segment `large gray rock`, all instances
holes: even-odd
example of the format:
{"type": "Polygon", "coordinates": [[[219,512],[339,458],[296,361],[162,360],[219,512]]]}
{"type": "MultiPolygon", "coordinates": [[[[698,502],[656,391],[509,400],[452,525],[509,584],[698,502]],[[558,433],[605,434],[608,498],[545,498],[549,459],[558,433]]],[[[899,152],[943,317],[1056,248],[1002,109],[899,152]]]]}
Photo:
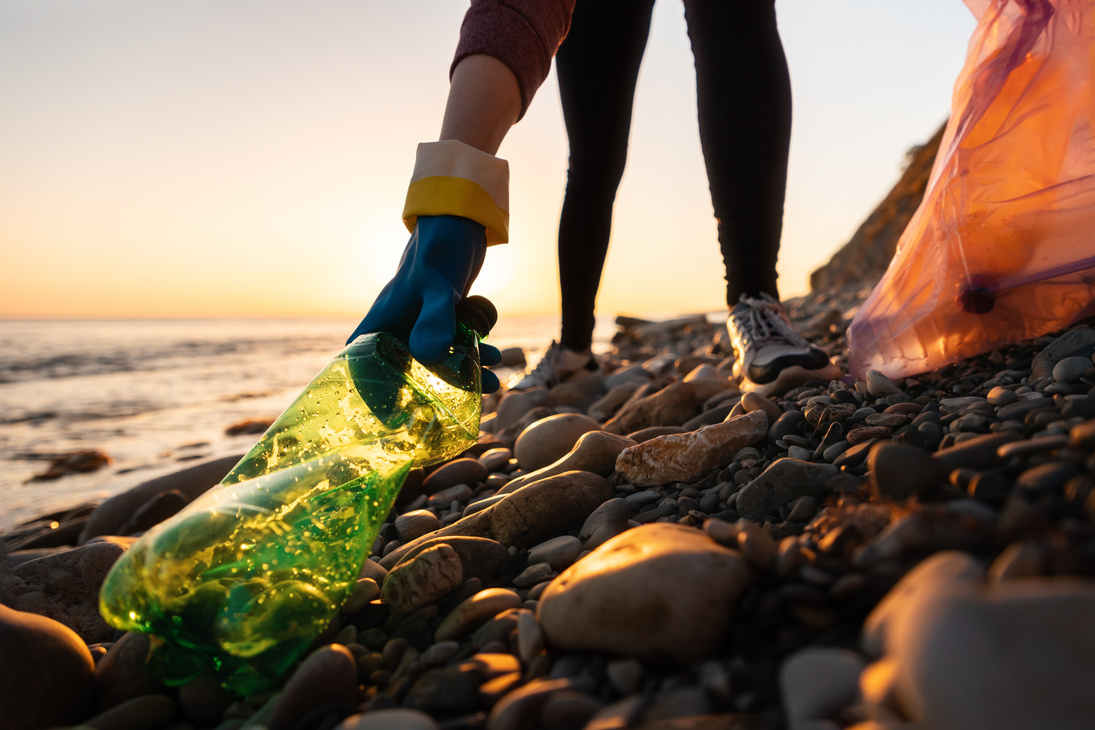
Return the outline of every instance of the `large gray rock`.
{"type": "Polygon", "coordinates": [[[507,546],[530,547],[547,539],[580,527],[588,515],[612,495],[612,487],[604,477],[588,472],[570,471],[532,483],[495,503],[431,534],[395,549],[379,562],[382,567],[390,569],[407,553],[415,549],[423,541],[458,535],[490,538],[507,546]]]}
{"type": "Polygon", "coordinates": [[[885,670],[870,675],[891,677],[889,692],[866,686],[866,695],[892,695],[907,717],[925,727],[941,730],[980,727],[1007,730],[1036,727],[1088,729],[1095,714],[1095,695],[1090,692],[1090,678],[1095,675],[1095,586],[1090,581],[1070,578],[1028,578],[985,584],[978,578],[981,568],[967,556],[941,552],[920,565],[893,588],[894,599],[886,598],[869,617],[865,636],[879,639],[885,670]]]}
{"type": "Polygon", "coordinates": [[[841,472],[832,464],[807,462],[789,458],[781,458],[774,462],[756,478],[745,485],[739,493],[736,506],[741,516],[754,522],[762,521],[770,512],[803,496],[822,497],[825,482],[841,472]]]}
{"type": "Polygon", "coordinates": [[[0,663],[0,724],[12,730],[30,730],[74,723],[86,717],[94,689],[94,661],[85,643],[72,630],[49,618],[19,611],[0,605],[0,645],[2,652],[0,663]]]}
{"type": "Polygon", "coordinates": [[[1031,379],[1043,379],[1052,376],[1055,365],[1069,357],[1084,357],[1090,360],[1095,353],[1095,330],[1087,329],[1071,329],[1064,333],[1037,355],[1033,361],[1031,379]]]}
{"type": "Polygon", "coordinates": [[[26,562],[14,567],[13,576],[23,582],[22,588],[16,588],[11,604],[13,608],[50,617],[73,630],[87,643],[108,642],[113,635],[113,630],[99,614],[98,597],[101,586],[114,562],[124,553],[124,548],[115,542],[97,542],[26,562]]]}
{"type": "Polygon", "coordinates": [[[715,543],[701,531],[670,523],[656,523],[635,528],[606,542],[556,578],[542,593],[536,613],[549,645],[562,650],[603,651],[658,662],[687,662],[718,652],[739,595],[754,577],[741,554],[715,543]]]}
{"type": "Polygon", "coordinates": [[[643,442],[622,451],[616,461],[616,470],[636,486],[653,486],[676,481],[689,482],[697,480],[712,471],[728,464],[739,450],[763,440],[769,427],[765,411],[758,409],[716,424],[703,427],[691,432],[661,436],[643,442]]]}

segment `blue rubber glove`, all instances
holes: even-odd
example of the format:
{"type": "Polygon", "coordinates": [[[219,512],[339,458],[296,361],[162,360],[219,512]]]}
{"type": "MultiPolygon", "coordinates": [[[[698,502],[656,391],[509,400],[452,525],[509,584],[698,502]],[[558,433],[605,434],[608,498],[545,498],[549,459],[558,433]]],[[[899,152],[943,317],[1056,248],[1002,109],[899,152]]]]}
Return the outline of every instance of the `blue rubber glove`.
{"type": "MultiPolygon", "coordinates": [[[[441,362],[448,353],[455,337],[455,307],[467,293],[480,270],[485,256],[486,242],[484,226],[466,218],[450,215],[420,216],[393,278],[382,290],[366,315],[346,342],[352,341],[362,334],[374,332],[411,333],[407,343],[413,357],[423,363],[434,364],[441,362]]],[[[480,359],[483,366],[497,365],[501,360],[500,352],[490,345],[480,344],[480,359]]],[[[496,391],[500,386],[497,376],[485,368],[482,373],[482,389],[485,394],[496,391]]]]}

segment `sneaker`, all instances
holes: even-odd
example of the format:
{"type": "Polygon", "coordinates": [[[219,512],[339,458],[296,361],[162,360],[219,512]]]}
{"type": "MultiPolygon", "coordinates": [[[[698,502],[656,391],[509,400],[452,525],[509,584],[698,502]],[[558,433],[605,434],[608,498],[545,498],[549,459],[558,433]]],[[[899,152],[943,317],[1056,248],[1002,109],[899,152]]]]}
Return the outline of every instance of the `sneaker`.
{"type": "Polygon", "coordinates": [[[580,372],[596,372],[601,367],[589,350],[577,352],[564,347],[553,341],[537,365],[508,387],[512,390],[526,390],[539,387],[549,389],[567,380],[580,372]]]}
{"type": "Polygon", "coordinates": [[[740,380],[742,389],[757,392],[764,395],[778,395],[812,379],[829,380],[841,376],[841,370],[830,361],[825,352],[810,343],[793,329],[789,318],[780,302],[766,293],[756,297],[742,296],[729,314],[727,326],[735,352],[734,377],[740,380]]]}

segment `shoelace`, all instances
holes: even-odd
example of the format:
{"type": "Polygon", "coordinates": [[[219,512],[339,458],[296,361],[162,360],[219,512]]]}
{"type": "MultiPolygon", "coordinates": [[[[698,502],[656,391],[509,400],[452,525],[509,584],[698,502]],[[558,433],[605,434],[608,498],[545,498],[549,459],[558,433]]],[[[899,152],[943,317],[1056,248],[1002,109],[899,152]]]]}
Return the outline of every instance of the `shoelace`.
{"type": "Polygon", "coordinates": [[[733,315],[743,340],[750,345],[763,343],[769,341],[780,341],[796,347],[809,347],[809,342],[791,327],[781,306],[771,297],[755,298],[742,296],[740,302],[747,305],[742,313],[735,311],[733,315]]]}

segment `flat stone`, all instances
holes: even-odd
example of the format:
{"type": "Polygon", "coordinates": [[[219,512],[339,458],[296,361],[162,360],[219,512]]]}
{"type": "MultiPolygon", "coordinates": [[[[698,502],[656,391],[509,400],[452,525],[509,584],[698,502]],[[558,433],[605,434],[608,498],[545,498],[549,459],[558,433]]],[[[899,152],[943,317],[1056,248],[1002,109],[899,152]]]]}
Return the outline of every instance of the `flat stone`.
{"type": "Polygon", "coordinates": [[[459,555],[449,546],[443,543],[425,549],[405,562],[395,566],[388,575],[382,588],[381,599],[390,605],[393,612],[399,615],[407,615],[424,606],[429,605],[450,594],[463,582],[463,571],[459,555]]]}
{"type": "Polygon", "coordinates": [[[628,448],[621,452],[616,463],[616,470],[636,486],[652,486],[675,481],[689,482],[697,480],[711,471],[727,465],[739,450],[762,440],[768,431],[767,416],[763,410],[755,410],[721,423],[703,427],[694,432],[659,437],[628,448]]]}
{"type": "Polygon", "coordinates": [[[486,478],[488,473],[485,467],[476,458],[464,457],[447,462],[432,472],[425,478],[422,488],[425,494],[431,495],[461,484],[473,487],[486,478]]]}
{"type": "Polygon", "coordinates": [[[94,660],[84,641],[71,629],[52,619],[0,605],[0,644],[3,648],[0,664],[0,716],[4,725],[15,730],[49,727],[80,722],[90,708],[94,690],[94,660]]]}
{"type": "Polygon", "coordinates": [[[835,466],[825,463],[813,463],[786,458],[775,461],[756,478],[745,485],[738,493],[736,508],[741,516],[754,522],[761,521],[772,511],[803,496],[822,497],[825,482],[840,473],[835,466]]]}
{"type": "Polygon", "coordinates": [[[738,596],[754,577],[741,554],[718,545],[699,530],[665,522],[636,527],[606,542],[556,578],[541,595],[537,608],[537,617],[549,646],[562,650],[601,651],[653,661],[688,662],[718,651],[738,596]]]}
{"type": "Polygon", "coordinates": [[[530,564],[547,563],[554,571],[560,571],[570,566],[582,551],[583,547],[580,538],[568,535],[563,535],[538,544],[530,549],[528,559],[530,564]]]}

